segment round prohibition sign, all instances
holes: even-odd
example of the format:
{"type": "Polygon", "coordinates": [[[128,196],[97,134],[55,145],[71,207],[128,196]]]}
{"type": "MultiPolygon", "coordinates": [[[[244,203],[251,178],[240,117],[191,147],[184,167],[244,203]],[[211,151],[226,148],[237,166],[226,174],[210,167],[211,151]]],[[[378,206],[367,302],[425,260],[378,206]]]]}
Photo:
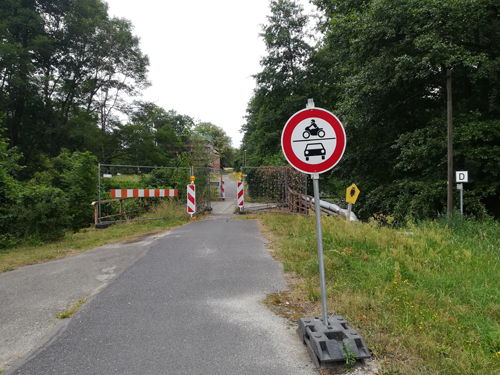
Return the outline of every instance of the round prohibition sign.
{"type": "Polygon", "coordinates": [[[337,117],[330,112],[321,108],[312,108],[299,111],[289,118],[282,132],[281,143],[283,152],[288,162],[295,168],[304,173],[310,174],[323,173],[333,168],[340,160],[344,153],[346,145],[346,137],[344,129],[337,117]]]}

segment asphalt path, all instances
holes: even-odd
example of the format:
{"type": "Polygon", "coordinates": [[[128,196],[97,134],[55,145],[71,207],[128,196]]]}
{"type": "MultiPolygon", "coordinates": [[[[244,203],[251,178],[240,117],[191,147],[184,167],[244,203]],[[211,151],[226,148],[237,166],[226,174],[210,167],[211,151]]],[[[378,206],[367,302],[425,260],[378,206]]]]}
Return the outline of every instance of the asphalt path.
{"type": "Polygon", "coordinates": [[[210,219],[190,223],[154,238],[136,254],[133,262],[123,262],[122,268],[105,288],[94,294],[64,326],[60,326],[46,342],[18,360],[4,373],[25,375],[66,374],[262,374],[317,374],[305,348],[292,328],[282,319],[267,309],[262,302],[267,294],[286,289],[286,284],[281,276],[281,264],[273,259],[254,220],[239,220],[229,215],[213,215],[210,219]]]}

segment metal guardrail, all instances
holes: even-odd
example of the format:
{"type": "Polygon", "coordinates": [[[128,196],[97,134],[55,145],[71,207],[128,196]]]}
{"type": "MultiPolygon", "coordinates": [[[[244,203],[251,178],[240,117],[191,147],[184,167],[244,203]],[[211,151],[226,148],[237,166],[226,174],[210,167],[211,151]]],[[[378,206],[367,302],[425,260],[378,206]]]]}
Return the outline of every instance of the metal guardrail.
{"type": "MultiPolygon", "coordinates": [[[[315,204],[314,197],[298,193],[289,188],[288,191],[288,202],[289,208],[291,212],[300,213],[305,213],[310,212],[315,209],[315,204]]],[[[346,217],[349,215],[347,209],[342,209],[337,205],[324,201],[320,200],[320,208],[322,212],[328,215],[333,215],[339,217],[346,217]]],[[[350,214],[350,221],[358,221],[357,217],[352,211],[350,214]]]]}

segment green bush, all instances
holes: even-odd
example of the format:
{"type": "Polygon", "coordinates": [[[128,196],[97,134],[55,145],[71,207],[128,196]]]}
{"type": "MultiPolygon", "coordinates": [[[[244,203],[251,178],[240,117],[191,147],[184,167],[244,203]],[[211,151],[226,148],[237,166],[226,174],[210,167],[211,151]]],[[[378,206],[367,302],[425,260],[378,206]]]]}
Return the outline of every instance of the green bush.
{"type": "Polygon", "coordinates": [[[101,179],[101,192],[108,192],[112,189],[141,189],[143,188],[143,184],[139,181],[121,180],[119,180],[115,178],[104,178],[106,179],[101,179]]]}
{"type": "Polygon", "coordinates": [[[140,182],[144,188],[170,188],[172,185],[172,178],[176,169],[154,169],[147,175],[141,176],[140,182]]]}
{"type": "Polygon", "coordinates": [[[64,192],[60,189],[52,187],[40,186],[32,186],[24,189],[20,194],[17,199],[16,205],[11,209],[11,232],[18,237],[37,239],[42,241],[49,240],[54,240],[63,237],[67,228],[71,225],[71,217],[69,213],[69,200],[64,192]]]}
{"type": "Polygon", "coordinates": [[[76,231],[81,228],[89,226],[92,222],[94,209],[90,203],[98,199],[97,159],[89,152],[82,153],[78,152],[70,153],[65,150],[56,158],[52,160],[55,171],[55,176],[51,185],[64,191],[67,197],[69,205],[68,212],[71,218],[70,228],[76,231]]]}
{"type": "Polygon", "coordinates": [[[17,162],[21,155],[17,154],[15,149],[8,150],[6,141],[2,136],[2,132],[0,128],[0,234],[0,248],[9,246],[12,242],[12,236],[8,234],[11,220],[11,207],[14,205],[15,199],[20,189],[20,183],[14,179],[13,175],[22,168],[17,163],[17,162]]]}

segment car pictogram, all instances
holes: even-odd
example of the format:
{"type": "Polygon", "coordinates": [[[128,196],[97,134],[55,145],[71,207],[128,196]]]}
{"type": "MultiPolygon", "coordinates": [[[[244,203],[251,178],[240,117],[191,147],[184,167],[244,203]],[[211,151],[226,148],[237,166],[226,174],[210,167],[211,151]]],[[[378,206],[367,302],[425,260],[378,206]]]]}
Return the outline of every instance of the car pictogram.
{"type": "Polygon", "coordinates": [[[304,151],[304,155],[306,159],[306,161],[309,161],[309,157],[314,156],[321,156],[324,161],[325,157],[326,151],[322,143],[311,143],[306,146],[306,147],[304,151]]]}

